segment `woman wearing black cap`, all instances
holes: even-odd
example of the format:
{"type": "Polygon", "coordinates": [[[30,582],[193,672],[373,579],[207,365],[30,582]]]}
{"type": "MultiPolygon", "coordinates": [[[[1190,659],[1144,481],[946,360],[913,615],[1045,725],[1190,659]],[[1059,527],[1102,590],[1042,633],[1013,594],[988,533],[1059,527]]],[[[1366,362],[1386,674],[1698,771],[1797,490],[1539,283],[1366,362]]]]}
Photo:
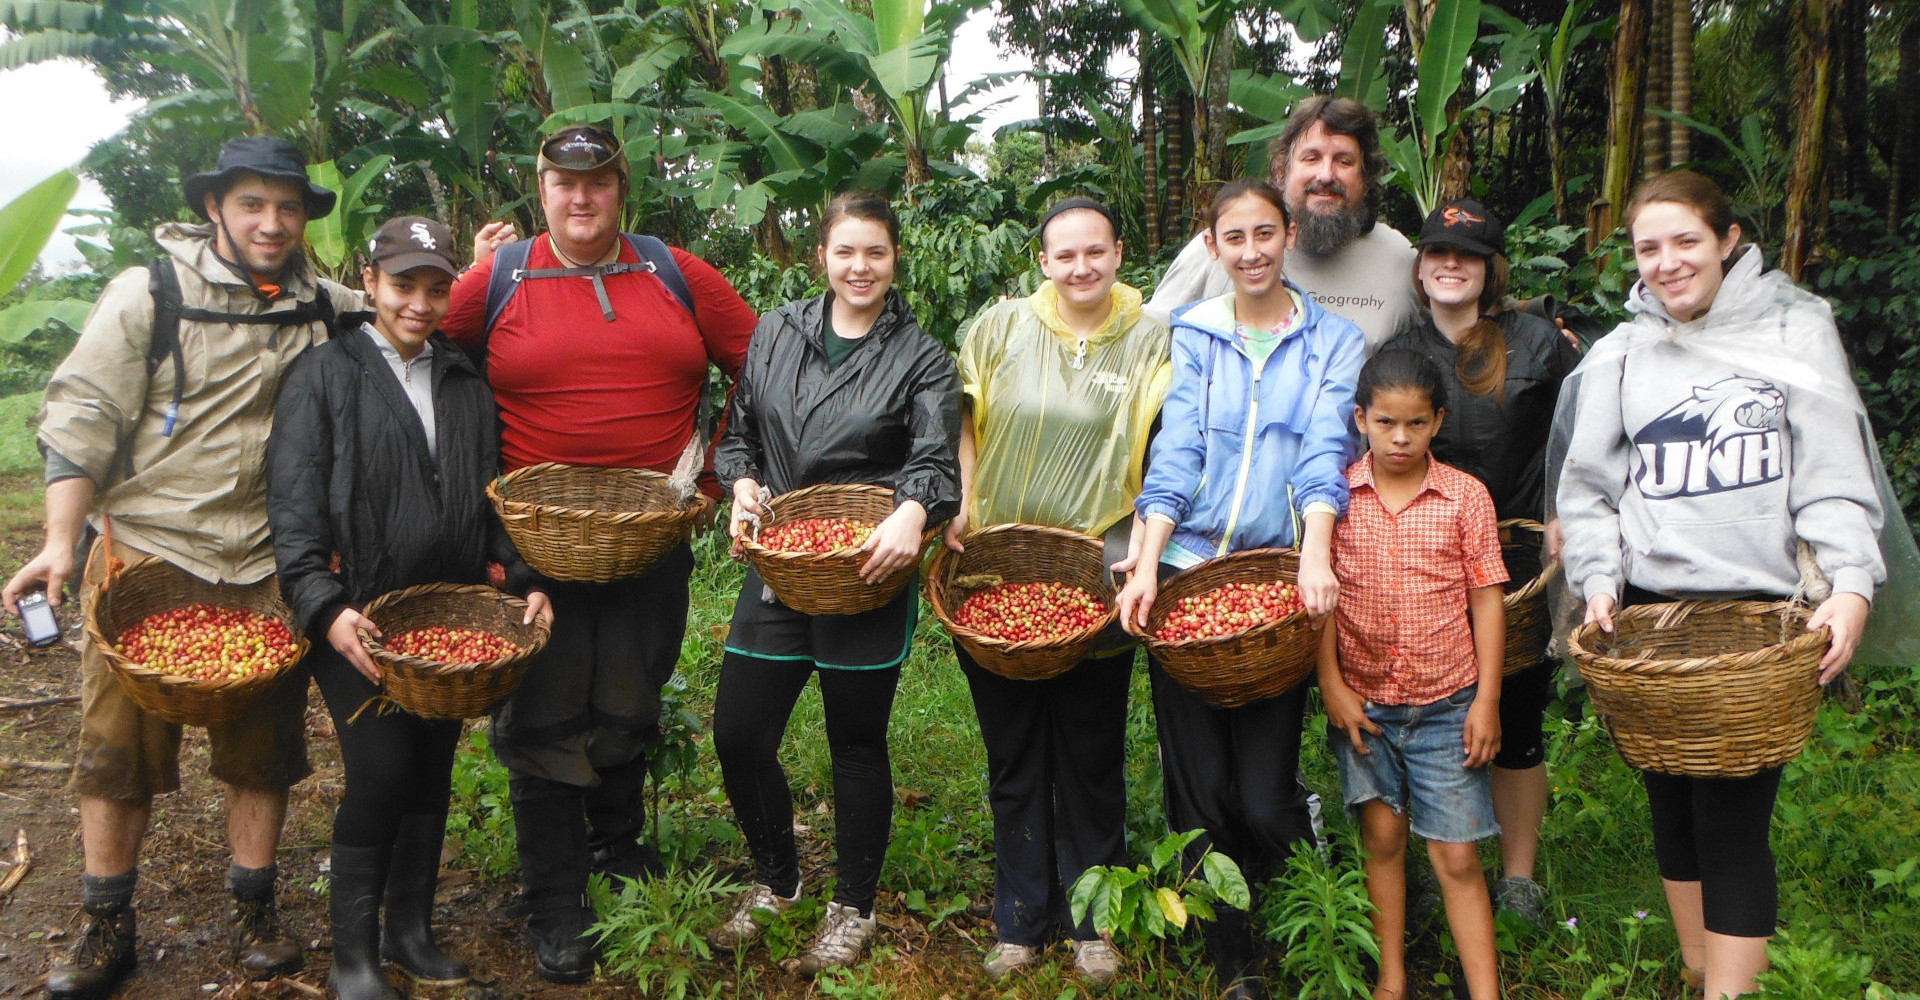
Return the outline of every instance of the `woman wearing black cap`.
{"type": "MultiPolygon", "coordinates": [[[[424,583],[484,583],[489,558],[506,565],[509,583],[524,591],[536,582],[485,502],[484,489],[497,470],[492,394],[467,357],[438,332],[457,270],[452,232],[435,220],[401,216],[379,228],[363,276],[373,314],[343,314],[331,340],[306,352],[291,370],[280,394],[268,448],[269,518],[283,595],[315,645],[309,661],[339,735],[347,782],[335,817],[331,867],[332,985],[342,1000],[398,1000],[380,966],[385,956],[422,985],[457,985],[469,981],[467,966],[438,949],[429,927],[460,721],[424,719],[405,711],[360,711],[381,693],[381,671],[361,646],[361,634],[379,631],[357,609],[384,592],[424,583]],[[385,895],[385,936],[379,914],[385,895]]],[[[526,620],[552,620],[545,593],[531,589],[526,620]]]]}
{"type": "MultiPolygon", "coordinates": [[[[1083,197],[1054,205],[1040,224],[1040,266],[1048,280],[1030,298],[1000,302],[983,313],[968,331],[959,356],[964,395],[961,446],[962,508],[946,532],[946,545],[961,552],[968,527],[1014,522],[1062,527],[1106,538],[1108,565],[1125,558],[1149,434],[1171,382],[1168,327],[1143,315],[1140,292],[1116,280],[1123,253],[1114,217],[1106,207],[1083,197]]],[[[1111,943],[1094,932],[1091,918],[1071,921],[1065,892],[1089,866],[1125,864],[1125,726],[1133,659],[1133,641],[1116,626],[1088,658],[1063,674],[1043,681],[1011,680],[981,668],[956,643],[956,655],[971,689],[988,758],[996,867],[994,914],[999,936],[984,965],[995,980],[1027,964],[1060,928],[1075,941],[1075,967],[1086,981],[1102,986],[1117,973],[1118,955],[1111,943]]]]}
{"type": "MultiPolygon", "coordinates": [[[[1435,457],[1480,479],[1491,494],[1499,518],[1541,520],[1544,506],[1545,449],[1561,384],[1580,359],[1578,353],[1551,322],[1504,306],[1509,284],[1503,221],[1479,202],[1463,198],[1431,212],[1421,230],[1413,276],[1417,298],[1426,311],[1415,326],[1400,333],[1385,349],[1408,348],[1428,356],[1447,374],[1449,407],[1430,449],[1435,457]]],[[[1552,694],[1557,660],[1547,659],[1505,679],[1500,705],[1501,747],[1493,761],[1492,782],[1504,864],[1495,894],[1497,906],[1537,923],[1546,892],[1532,877],[1550,787],[1544,765],[1543,712],[1552,694]]],[[[1539,551],[1523,548],[1509,552],[1509,570],[1516,587],[1539,574],[1539,551]]]]}

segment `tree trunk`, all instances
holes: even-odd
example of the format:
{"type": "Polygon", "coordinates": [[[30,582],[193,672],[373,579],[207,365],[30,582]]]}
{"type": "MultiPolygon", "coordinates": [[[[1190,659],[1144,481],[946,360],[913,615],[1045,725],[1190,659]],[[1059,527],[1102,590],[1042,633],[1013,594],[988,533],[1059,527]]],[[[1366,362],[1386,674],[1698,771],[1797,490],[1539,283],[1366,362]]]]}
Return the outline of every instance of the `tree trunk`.
{"type": "MultiPolygon", "coordinates": [[[[1671,29],[1671,72],[1669,84],[1672,111],[1678,115],[1692,117],[1692,94],[1691,73],[1694,53],[1692,0],[1670,0],[1672,6],[1671,29]]],[[[1669,163],[1675,167],[1692,161],[1690,149],[1690,128],[1680,121],[1667,122],[1670,132],[1669,163]]]]}
{"type": "Polygon", "coordinates": [[[1186,184],[1191,172],[1191,153],[1188,140],[1192,101],[1191,96],[1184,91],[1169,103],[1171,121],[1164,131],[1167,148],[1167,169],[1166,188],[1167,210],[1163,225],[1165,233],[1183,243],[1189,235],[1186,205],[1186,184]]]}
{"type": "Polygon", "coordinates": [[[1839,141],[1843,159],[1843,168],[1841,172],[1842,197],[1858,197],[1864,195],[1870,182],[1867,159],[1870,145],[1867,115],[1870,96],[1867,59],[1867,35],[1871,14],[1869,0],[1847,0],[1843,14],[1841,43],[1843,52],[1839,97],[1837,102],[1839,141]]]}
{"type": "Polygon", "coordinates": [[[1792,159],[1788,181],[1781,269],[1797,282],[1817,243],[1818,197],[1824,182],[1828,134],[1827,124],[1835,71],[1833,36],[1836,16],[1845,0],[1796,0],[1792,27],[1795,50],[1798,54],[1794,90],[1796,110],[1792,159]]]}
{"type": "Polygon", "coordinates": [[[1890,232],[1897,232],[1920,185],[1920,11],[1910,11],[1899,36],[1899,54],[1894,93],[1894,135],[1889,166],[1888,227],[1890,232]]]}
{"type": "Polygon", "coordinates": [[[1207,70],[1207,90],[1203,121],[1206,174],[1204,180],[1207,186],[1197,194],[1211,200],[1214,186],[1228,179],[1230,172],[1229,161],[1227,104],[1233,66],[1234,49],[1238,39],[1236,19],[1229,18],[1214,41],[1207,70]]]}
{"type": "Polygon", "coordinates": [[[1160,210],[1158,133],[1157,124],[1157,91],[1153,69],[1149,59],[1151,39],[1150,33],[1142,29],[1138,39],[1139,65],[1138,89],[1141,103],[1141,123],[1143,198],[1150,255],[1157,259],[1163,243],[1162,222],[1160,210]]]}
{"type": "Polygon", "coordinates": [[[1448,102],[1447,119],[1450,133],[1441,163],[1438,196],[1440,204],[1471,195],[1471,166],[1473,159],[1469,129],[1458,120],[1473,93],[1474,85],[1470,74],[1467,79],[1448,102]]]}
{"type": "MultiPolygon", "coordinates": [[[[1672,102],[1670,73],[1672,66],[1672,0],[1652,0],[1648,26],[1648,42],[1645,50],[1646,78],[1643,107],[1670,109],[1672,102]]],[[[1643,176],[1652,177],[1668,167],[1669,138],[1668,120],[1653,114],[1642,114],[1641,171],[1643,176]]]]}
{"type": "Polygon", "coordinates": [[[1615,44],[1610,67],[1608,126],[1601,188],[1588,213],[1588,250],[1592,250],[1618,226],[1619,214],[1630,194],[1638,155],[1643,111],[1645,55],[1651,0],[1622,0],[1614,40],[1615,44]]]}

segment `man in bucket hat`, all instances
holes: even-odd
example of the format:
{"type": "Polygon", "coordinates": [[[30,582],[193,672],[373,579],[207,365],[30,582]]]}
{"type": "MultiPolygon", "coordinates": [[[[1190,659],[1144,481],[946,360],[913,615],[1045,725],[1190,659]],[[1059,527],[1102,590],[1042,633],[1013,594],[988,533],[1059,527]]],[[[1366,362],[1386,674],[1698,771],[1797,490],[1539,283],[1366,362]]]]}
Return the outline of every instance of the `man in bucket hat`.
{"type": "MultiPolygon", "coordinates": [[[[333,313],[360,307],[360,295],[318,277],[301,253],[306,222],[331,211],[336,195],[307,181],[304,155],[285,140],[252,136],[227,143],[214,170],[185,178],[182,192],[206,225],[164,224],[154,234],[164,253],[150,267],[129,269],[109,283],[46,390],[37,439],[46,459],[46,537],[43,549],[0,590],[8,612],[29,592],[44,589],[54,605],[74,573],[77,544],[86,528],[111,527],[112,543],[91,545],[81,590],[100,584],[113,562],[155,557],[210,584],[272,588],[275,563],[267,529],[264,454],[280,378],[302,349],[325,338],[333,313]]],[[[47,975],[47,992],[57,1000],[107,997],[135,965],[133,907],[137,857],[155,795],[177,789],[180,728],[146,713],[119,688],[97,643],[82,639],[80,745],[69,787],[80,796],[85,927],[47,975]]],[[[290,785],[309,773],[303,732],[307,674],[298,666],[233,722],[208,727],[212,774],[225,784],[234,901],[229,913],[230,956],[250,979],[297,971],[304,961],[300,946],[276,923],[275,856],[290,785]]]]}

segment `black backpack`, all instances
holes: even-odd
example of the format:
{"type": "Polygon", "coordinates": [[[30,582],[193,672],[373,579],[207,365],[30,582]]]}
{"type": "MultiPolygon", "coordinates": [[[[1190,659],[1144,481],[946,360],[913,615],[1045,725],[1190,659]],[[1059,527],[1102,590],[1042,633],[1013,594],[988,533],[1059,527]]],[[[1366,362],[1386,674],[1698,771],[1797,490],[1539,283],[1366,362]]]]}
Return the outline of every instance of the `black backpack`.
{"type": "Polygon", "coordinates": [[[185,382],[184,359],[179,337],[179,326],[182,319],[196,322],[241,324],[262,324],[280,327],[324,323],[331,332],[336,310],[330,296],[322,287],[314,300],[298,303],[295,309],[260,313],[225,313],[186,306],[172,257],[163,256],[154,260],[149,269],[149,291],[155,308],[147,357],[147,374],[150,380],[166,359],[171,358],[174,375],[172,394],[161,434],[169,438],[176,425],[185,382]]]}

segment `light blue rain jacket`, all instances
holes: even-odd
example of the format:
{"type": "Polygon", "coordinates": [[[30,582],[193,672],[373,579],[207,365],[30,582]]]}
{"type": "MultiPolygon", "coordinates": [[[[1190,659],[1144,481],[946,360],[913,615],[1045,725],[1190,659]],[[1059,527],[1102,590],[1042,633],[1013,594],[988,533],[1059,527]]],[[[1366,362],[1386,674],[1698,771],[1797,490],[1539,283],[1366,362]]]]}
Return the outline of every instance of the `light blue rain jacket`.
{"type": "Polygon", "coordinates": [[[1135,511],[1144,516],[1161,513],[1176,521],[1173,544],[1204,559],[1252,548],[1297,546],[1299,512],[1310,502],[1325,501],[1343,517],[1350,497],[1345,471],[1358,452],[1358,436],[1353,423],[1354,390],[1364,358],[1364,337],[1352,322],[1328,312],[1301,294],[1305,318],[1286,334],[1258,372],[1237,344],[1231,294],[1191,304],[1173,314],[1173,380],[1135,511]]]}

